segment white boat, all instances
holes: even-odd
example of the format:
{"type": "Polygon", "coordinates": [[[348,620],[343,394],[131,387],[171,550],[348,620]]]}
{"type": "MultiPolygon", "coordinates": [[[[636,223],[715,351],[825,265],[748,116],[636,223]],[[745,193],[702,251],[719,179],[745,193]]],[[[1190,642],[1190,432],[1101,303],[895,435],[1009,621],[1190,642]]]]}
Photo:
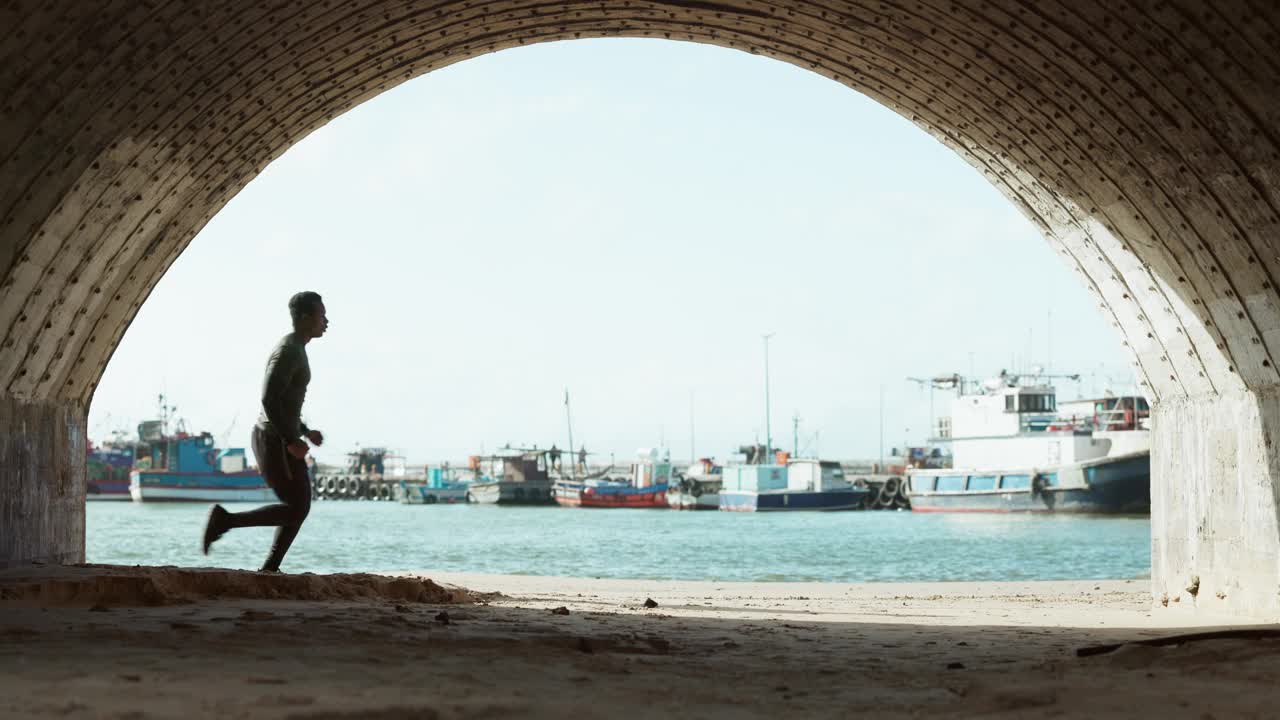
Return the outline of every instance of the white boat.
{"type": "Polygon", "coordinates": [[[909,469],[909,497],[914,512],[1047,512],[1144,513],[1150,510],[1150,469],[1149,405],[1138,395],[1073,401],[1058,408],[1055,388],[1041,376],[1022,377],[1002,373],[999,377],[965,393],[965,381],[957,376],[935,379],[935,383],[951,381],[960,392],[954,403],[948,428],[954,467],[947,469],[909,469]]]}
{"type": "Polygon", "coordinates": [[[857,486],[846,478],[839,463],[811,458],[789,458],[784,465],[738,465],[725,468],[723,488],[720,493],[720,510],[738,512],[819,511],[845,511],[865,508],[870,491],[866,488],[857,486]]]}
{"type": "Polygon", "coordinates": [[[688,469],[672,483],[667,492],[667,503],[669,508],[679,510],[718,510],[720,505],[720,492],[722,485],[723,469],[708,458],[703,458],[690,465],[688,469]]]}

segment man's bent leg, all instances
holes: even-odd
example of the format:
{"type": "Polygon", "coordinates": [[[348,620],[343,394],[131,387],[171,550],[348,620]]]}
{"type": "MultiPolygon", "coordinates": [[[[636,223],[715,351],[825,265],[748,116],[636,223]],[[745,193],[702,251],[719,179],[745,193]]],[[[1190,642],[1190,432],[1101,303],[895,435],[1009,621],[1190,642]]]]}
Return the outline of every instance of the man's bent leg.
{"type": "Polygon", "coordinates": [[[281,526],[289,523],[296,512],[289,507],[288,493],[282,493],[280,488],[288,484],[288,475],[291,469],[288,464],[288,456],[284,441],[272,433],[264,432],[261,428],[255,427],[252,433],[252,447],[260,472],[266,482],[273,490],[282,503],[265,506],[248,511],[236,513],[228,513],[225,520],[227,528],[273,526],[281,526]]]}
{"type": "Polygon", "coordinates": [[[289,512],[277,529],[273,545],[262,571],[277,572],[284,557],[309,513],[311,502],[311,484],[305,462],[290,455],[287,459],[288,475],[281,484],[275,486],[276,493],[285,503],[279,507],[287,508],[289,512]]]}
{"type": "MultiPolygon", "coordinates": [[[[278,571],[280,563],[309,512],[311,499],[311,487],[305,462],[289,455],[284,440],[255,426],[252,436],[252,447],[259,469],[267,483],[282,502],[239,513],[223,513],[219,515],[222,527],[215,529],[216,536],[228,529],[242,527],[274,526],[279,527],[269,556],[262,569],[266,571],[278,571]]],[[[207,528],[206,538],[211,532],[207,528]]]]}

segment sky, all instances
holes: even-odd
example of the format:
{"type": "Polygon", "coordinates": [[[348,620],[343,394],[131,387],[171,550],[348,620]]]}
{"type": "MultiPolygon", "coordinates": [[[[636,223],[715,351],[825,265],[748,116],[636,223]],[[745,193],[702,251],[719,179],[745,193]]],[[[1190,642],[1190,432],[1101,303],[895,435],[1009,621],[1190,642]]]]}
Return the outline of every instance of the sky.
{"type": "Polygon", "coordinates": [[[623,462],[639,448],[666,445],[675,457],[712,456],[725,461],[738,446],[766,438],[765,341],[768,332],[769,425],[776,446],[826,458],[873,458],[927,438],[930,418],[946,414],[951,395],[906,380],[953,372],[989,377],[1006,368],[1083,374],[1058,386],[1060,399],[1136,388],[1118,335],[1032,224],[958,155],[885,107],[829,79],[778,61],[720,48],[658,40],[603,39],[560,42],[503,51],[444,68],[399,86],[335,119],[293,146],[217,213],[157,285],[122,340],[91,402],[89,429],[95,441],[155,416],[161,392],[192,431],[210,431],[221,446],[245,447],[258,412],[262,370],[271,346],[290,329],[286,300],[297,290],[316,290],[326,301],[331,329],[307,348],[313,372],[303,418],[328,436],[316,458],[336,464],[359,445],[391,447],[415,463],[454,461],[506,445],[568,446],[567,389],[574,445],[623,462]]]}

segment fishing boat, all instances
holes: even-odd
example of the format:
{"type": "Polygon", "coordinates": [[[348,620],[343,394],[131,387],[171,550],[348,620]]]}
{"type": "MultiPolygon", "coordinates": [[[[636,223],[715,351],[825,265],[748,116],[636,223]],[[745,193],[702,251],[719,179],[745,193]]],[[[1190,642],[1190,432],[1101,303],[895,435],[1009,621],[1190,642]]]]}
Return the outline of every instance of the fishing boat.
{"type": "Polygon", "coordinates": [[[1148,513],[1150,509],[1150,471],[1149,404],[1139,395],[1076,401],[1058,408],[1055,388],[1044,375],[1022,376],[1004,373],[966,393],[966,382],[956,375],[938,379],[953,382],[958,391],[949,425],[954,467],[947,469],[908,469],[911,510],[918,512],[1025,512],[1148,513]]]}
{"type": "Polygon", "coordinates": [[[519,449],[507,448],[495,454],[486,456],[470,456],[470,468],[476,475],[465,494],[466,501],[473,503],[507,505],[547,505],[556,503],[552,496],[552,482],[548,474],[547,451],[535,449],[519,449]]]}
{"type": "Polygon", "coordinates": [[[638,451],[636,460],[631,464],[629,477],[617,479],[558,480],[554,487],[555,501],[562,506],[604,508],[666,508],[668,492],[671,484],[672,468],[669,451],[660,451],[654,447],[638,451]]]}
{"type": "Polygon", "coordinates": [[[406,479],[399,480],[394,486],[394,498],[402,504],[450,504],[467,502],[467,495],[472,483],[460,481],[450,466],[426,467],[425,476],[421,481],[406,479]]]}
{"type": "Polygon", "coordinates": [[[667,491],[667,506],[672,509],[681,510],[718,510],[720,503],[720,492],[723,480],[723,469],[710,458],[702,458],[691,464],[683,474],[678,475],[667,491]]]}
{"type": "Polygon", "coordinates": [[[731,465],[724,468],[722,487],[719,494],[719,509],[723,511],[750,512],[781,511],[839,511],[863,509],[871,492],[865,487],[858,487],[846,478],[841,465],[837,462],[806,458],[787,458],[785,453],[778,453],[778,457],[784,464],[757,464],[731,465]]]}
{"type": "Polygon", "coordinates": [[[88,448],[86,470],[87,477],[86,500],[93,501],[131,501],[130,488],[130,471],[134,462],[135,445],[118,438],[96,446],[90,444],[88,448]]]}
{"type": "Polygon", "coordinates": [[[138,457],[130,474],[130,495],[135,502],[178,501],[203,502],[271,502],[277,498],[257,470],[248,469],[244,448],[216,449],[211,434],[206,432],[194,435],[181,432],[171,436],[165,436],[145,442],[147,455],[138,457]]]}

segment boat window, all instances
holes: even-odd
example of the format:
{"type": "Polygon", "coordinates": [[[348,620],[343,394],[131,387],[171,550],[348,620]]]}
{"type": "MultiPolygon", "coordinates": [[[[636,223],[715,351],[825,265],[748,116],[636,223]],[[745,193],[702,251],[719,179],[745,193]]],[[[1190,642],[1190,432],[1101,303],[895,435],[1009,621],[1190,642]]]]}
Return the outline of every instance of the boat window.
{"type": "Polygon", "coordinates": [[[937,478],[936,489],[939,491],[964,491],[966,482],[966,476],[941,476],[937,478]]]}
{"type": "Polygon", "coordinates": [[[1012,395],[1008,395],[1006,398],[1006,411],[1016,411],[1016,396],[1012,395]]]}
{"type": "Polygon", "coordinates": [[[1041,475],[1045,478],[1046,486],[1055,486],[1059,485],[1057,473],[1046,473],[1041,475]]]}
{"type": "Polygon", "coordinates": [[[968,487],[969,490],[987,490],[994,489],[996,484],[996,476],[974,476],[969,478],[968,487]]]}
{"type": "MultiPolygon", "coordinates": [[[[1056,410],[1056,396],[1044,394],[1037,394],[1035,395],[1025,395],[1021,396],[1020,408],[1022,412],[1050,412],[1056,410]]],[[[1008,399],[1012,401],[1012,396],[1008,399]]]]}
{"type": "Polygon", "coordinates": [[[912,491],[923,492],[933,491],[934,487],[934,477],[930,476],[926,477],[918,476],[914,476],[910,478],[910,487],[912,491]]]}
{"type": "Polygon", "coordinates": [[[1031,479],[1029,475],[1007,475],[1002,477],[1001,484],[1001,489],[1024,489],[1029,488],[1031,479]]]}

